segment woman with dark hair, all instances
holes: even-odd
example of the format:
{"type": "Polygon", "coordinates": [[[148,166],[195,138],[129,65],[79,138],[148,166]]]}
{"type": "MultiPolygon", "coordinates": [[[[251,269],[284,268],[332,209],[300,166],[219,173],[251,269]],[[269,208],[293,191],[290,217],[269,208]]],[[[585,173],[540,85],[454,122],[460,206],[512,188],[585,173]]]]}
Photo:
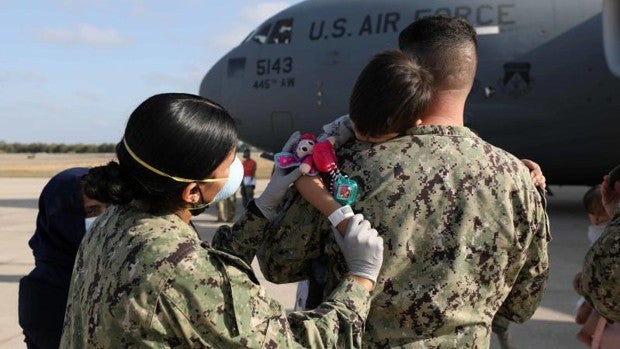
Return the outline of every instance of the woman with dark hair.
{"type": "Polygon", "coordinates": [[[77,167],[64,170],[51,178],[42,191],[39,198],[39,208],[35,233],[29,241],[35,260],[35,268],[26,276],[20,280],[18,309],[19,323],[22,328],[28,348],[58,348],[62,332],[63,321],[73,266],[79,244],[92,221],[105,210],[107,204],[94,193],[84,193],[83,188],[84,182],[92,179],[85,178],[101,171],[99,168],[91,169],[77,167]]]}
{"type": "MultiPolygon", "coordinates": [[[[382,240],[361,216],[353,217],[344,238],[343,251],[349,251],[350,275],[330,297],[314,311],[286,314],[282,306],[265,295],[249,265],[265,231],[289,185],[299,177],[299,170],[288,173],[276,172],[262,195],[249,203],[245,215],[231,228],[223,225],[219,230],[255,229],[254,241],[237,250],[223,239],[214,242],[215,248],[201,241],[191,222],[192,216],[201,212],[209,205],[222,200],[236,191],[244,174],[236,153],[237,135],[233,120],[223,106],[202,97],[186,94],[160,94],[146,99],[130,116],[123,139],[117,146],[118,163],[112,162],[107,166],[115,170],[118,184],[97,190],[114,194],[113,206],[98,219],[80,247],[74,269],[61,346],[65,348],[101,347],[213,347],[217,348],[250,347],[361,347],[361,334],[368,309],[369,293],[382,262],[382,240]]],[[[284,148],[289,147],[296,139],[295,133],[284,148]]]]}

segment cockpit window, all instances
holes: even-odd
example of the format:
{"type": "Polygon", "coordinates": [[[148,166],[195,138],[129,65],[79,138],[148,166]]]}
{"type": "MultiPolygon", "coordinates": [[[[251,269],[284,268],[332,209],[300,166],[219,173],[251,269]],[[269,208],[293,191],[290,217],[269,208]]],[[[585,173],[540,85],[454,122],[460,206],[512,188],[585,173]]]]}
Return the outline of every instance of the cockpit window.
{"type": "Polygon", "coordinates": [[[253,31],[249,33],[242,41],[242,43],[244,43],[248,41],[253,38],[255,31],[253,31]]]}
{"type": "Polygon", "coordinates": [[[252,38],[252,40],[261,44],[262,44],[266,43],[269,32],[273,24],[269,22],[264,24],[258,29],[256,31],[252,38]]]}
{"type": "Polygon", "coordinates": [[[289,44],[291,40],[292,29],[293,23],[293,18],[288,18],[286,19],[278,20],[275,25],[269,37],[268,44],[289,44]]]}
{"type": "Polygon", "coordinates": [[[291,40],[293,21],[292,17],[286,19],[282,19],[275,22],[275,26],[272,22],[266,22],[248,36],[243,42],[251,40],[260,44],[289,44],[291,40]]]}

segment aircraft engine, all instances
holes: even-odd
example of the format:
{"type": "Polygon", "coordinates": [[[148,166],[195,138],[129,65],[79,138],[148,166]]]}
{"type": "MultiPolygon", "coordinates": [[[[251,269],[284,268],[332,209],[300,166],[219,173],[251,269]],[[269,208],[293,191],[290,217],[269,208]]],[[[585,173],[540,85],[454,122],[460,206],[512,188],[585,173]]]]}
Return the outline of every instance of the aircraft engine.
{"type": "Polygon", "coordinates": [[[602,13],[603,17],[603,33],[605,50],[605,54],[608,66],[611,71],[615,76],[620,77],[620,0],[604,0],[602,13]]]}

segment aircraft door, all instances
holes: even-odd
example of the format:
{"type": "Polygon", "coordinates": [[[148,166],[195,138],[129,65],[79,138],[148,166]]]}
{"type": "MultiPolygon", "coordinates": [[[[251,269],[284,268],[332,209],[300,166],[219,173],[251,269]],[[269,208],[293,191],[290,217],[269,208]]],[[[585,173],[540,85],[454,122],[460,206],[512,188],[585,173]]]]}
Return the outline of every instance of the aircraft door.
{"type": "Polygon", "coordinates": [[[620,0],[604,0],[602,13],[603,19],[603,30],[605,53],[608,66],[611,71],[615,76],[620,77],[620,0]]]}

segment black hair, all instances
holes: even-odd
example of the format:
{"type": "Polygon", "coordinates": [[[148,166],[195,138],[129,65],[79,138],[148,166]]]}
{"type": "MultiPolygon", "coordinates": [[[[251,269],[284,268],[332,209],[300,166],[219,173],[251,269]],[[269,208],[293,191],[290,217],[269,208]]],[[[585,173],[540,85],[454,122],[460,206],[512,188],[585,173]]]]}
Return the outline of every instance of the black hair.
{"type": "Polygon", "coordinates": [[[601,185],[599,184],[589,188],[586,192],[583,197],[583,203],[584,207],[589,214],[601,214],[605,213],[605,209],[602,203],[601,185]]]}
{"type": "Polygon", "coordinates": [[[374,137],[392,133],[401,134],[414,125],[415,119],[419,118],[429,105],[432,94],[432,83],[433,79],[430,73],[420,66],[415,59],[399,51],[392,50],[380,53],[374,56],[359,75],[350,97],[349,110],[351,120],[355,123],[355,127],[358,132],[366,136],[374,137]]]}
{"type": "Polygon", "coordinates": [[[400,50],[417,58],[422,65],[432,73],[435,79],[435,88],[441,90],[471,88],[475,77],[477,61],[477,52],[478,44],[475,30],[465,19],[442,16],[429,16],[413,22],[399,33],[399,46],[400,50]]]}
{"type": "Polygon", "coordinates": [[[83,193],[90,198],[106,204],[128,202],[132,200],[131,191],[125,186],[120,173],[120,167],[118,163],[111,161],[107,165],[90,168],[86,174],[82,177],[83,193]]]}
{"type": "Polygon", "coordinates": [[[99,180],[99,184],[86,180],[85,195],[93,194],[93,198],[106,198],[101,201],[121,204],[136,200],[148,206],[152,210],[180,208],[181,203],[179,195],[188,184],[154,172],[141,164],[131,155],[127,147],[142,161],[159,171],[175,177],[198,180],[208,178],[217,167],[222,163],[237,144],[237,132],[232,118],[222,105],[203,97],[180,93],[166,93],[152,96],[140,104],[132,113],[127,123],[123,140],[116,145],[117,162],[110,162],[105,169],[97,172],[110,177],[105,181],[99,180]]]}

